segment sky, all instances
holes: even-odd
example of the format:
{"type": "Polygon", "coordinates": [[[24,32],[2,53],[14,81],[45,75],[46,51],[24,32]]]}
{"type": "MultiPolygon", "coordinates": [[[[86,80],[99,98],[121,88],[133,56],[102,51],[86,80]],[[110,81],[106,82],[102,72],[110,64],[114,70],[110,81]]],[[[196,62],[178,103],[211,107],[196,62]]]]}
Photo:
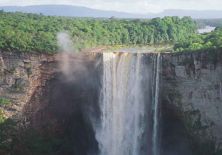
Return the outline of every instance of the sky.
{"type": "Polygon", "coordinates": [[[8,6],[15,5],[24,6],[31,5],[52,4],[59,4],[72,5],[83,6],[96,9],[105,10],[121,11],[122,12],[136,13],[143,14],[151,12],[155,13],[160,12],[166,9],[182,9],[203,10],[222,10],[222,0],[0,0],[0,6],[8,6]]]}

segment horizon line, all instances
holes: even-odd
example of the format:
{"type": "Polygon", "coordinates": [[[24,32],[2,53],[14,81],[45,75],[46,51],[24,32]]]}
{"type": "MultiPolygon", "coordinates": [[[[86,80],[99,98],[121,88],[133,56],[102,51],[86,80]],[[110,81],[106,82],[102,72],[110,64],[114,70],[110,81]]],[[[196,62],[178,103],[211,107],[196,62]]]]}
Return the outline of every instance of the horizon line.
{"type": "Polygon", "coordinates": [[[76,7],[80,7],[94,10],[103,11],[108,11],[121,13],[134,14],[139,15],[156,14],[163,13],[167,11],[194,11],[198,12],[209,11],[213,11],[218,12],[222,11],[222,8],[221,10],[217,9],[183,9],[175,8],[163,9],[162,11],[156,12],[139,13],[135,12],[120,11],[116,10],[107,10],[94,8],[86,6],[81,5],[65,4],[35,4],[31,5],[0,5],[0,7],[26,7],[43,6],[63,6],[76,7]]]}

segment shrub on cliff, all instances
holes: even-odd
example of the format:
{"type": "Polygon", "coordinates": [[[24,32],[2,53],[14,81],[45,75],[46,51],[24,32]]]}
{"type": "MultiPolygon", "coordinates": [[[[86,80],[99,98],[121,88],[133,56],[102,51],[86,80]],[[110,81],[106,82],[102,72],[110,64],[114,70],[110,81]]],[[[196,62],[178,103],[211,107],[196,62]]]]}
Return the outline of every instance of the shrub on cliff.
{"type": "Polygon", "coordinates": [[[7,105],[11,103],[9,99],[3,98],[0,97],[0,106],[3,105],[7,105]]]}

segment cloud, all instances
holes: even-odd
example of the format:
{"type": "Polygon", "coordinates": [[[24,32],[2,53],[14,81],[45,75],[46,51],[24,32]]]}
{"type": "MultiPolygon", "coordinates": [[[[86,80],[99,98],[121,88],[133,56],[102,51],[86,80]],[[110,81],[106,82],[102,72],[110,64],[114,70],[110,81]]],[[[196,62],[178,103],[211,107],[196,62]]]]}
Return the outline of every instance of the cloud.
{"type": "Polygon", "coordinates": [[[1,0],[0,5],[29,5],[50,4],[61,4],[76,5],[88,7],[97,9],[108,10],[112,10],[124,12],[140,13],[157,12],[163,11],[165,9],[184,9],[205,10],[222,10],[222,1],[220,0],[1,0]]]}

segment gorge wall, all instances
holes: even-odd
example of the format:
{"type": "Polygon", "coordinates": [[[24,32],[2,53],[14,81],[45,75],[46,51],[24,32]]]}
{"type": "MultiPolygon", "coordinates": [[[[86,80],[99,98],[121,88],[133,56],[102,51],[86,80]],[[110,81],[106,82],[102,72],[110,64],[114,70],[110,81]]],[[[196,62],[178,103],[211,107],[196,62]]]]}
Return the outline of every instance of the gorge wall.
{"type": "MultiPolygon", "coordinates": [[[[165,144],[170,149],[170,145],[174,145],[181,138],[190,140],[192,145],[192,149],[196,151],[195,153],[204,155],[213,154],[212,150],[222,149],[222,123],[221,121],[222,117],[221,113],[222,109],[222,50],[215,51],[191,53],[163,54],[162,77],[161,99],[163,123],[166,131],[173,132],[175,136],[169,137],[169,135],[164,135],[163,138],[169,138],[171,143],[165,144]],[[185,136],[185,133],[181,133],[176,129],[180,127],[187,130],[189,134],[185,136]],[[170,117],[172,118],[171,122],[182,121],[183,125],[170,123],[170,117]],[[183,135],[186,137],[178,137],[177,135],[183,135]],[[170,113],[175,116],[169,116],[170,113]],[[172,142],[173,138],[175,142],[172,142]]],[[[184,146],[178,146],[178,149],[182,149],[184,146]]],[[[218,155],[222,153],[218,151],[218,155]]]]}
{"type": "Polygon", "coordinates": [[[7,100],[10,104],[10,106],[4,106],[2,102],[1,109],[5,108],[4,109],[4,115],[6,118],[13,117],[20,117],[24,107],[29,101],[36,89],[40,87],[44,87],[46,81],[51,78],[52,73],[56,68],[51,65],[55,58],[48,55],[22,54],[20,53],[15,53],[1,52],[0,55],[0,96],[2,100],[7,100]]]}
{"type": "Polygon", "coordinates": [[[2,52],[0,56],[1,75],[0,86],[0,96],[4,102],[10,102],[7,104],[0,104],[2,122],[0,124],[0,154],[5,155],[10,154],[14,155],[49,154],[57,155],[66,154],[85,154],[97,152],[97,143],[95,140],[95,135],[90,122],[90,116],[97,117],[99,108],[97,106],[100,87],[99,81],[101,73],[99,73],[100,61],[99,54],[67,55],[72,58],[66,64],[70,69],[69,74],[64,74],[63,59],[64,55],[60,54],[54,55],[41,55],[14,53],[6,53],[2,52]]]}
{"type": "MultiPolygon", "coordinates": [[[[99,106],[99,99],[101,88],[103,62],[101,53],[82,54],[85,56],[70,56],[71,60],[70,74],[68,79],[59,66],[62,58],[60,55],[42,55],[11,53],[0,52],[0,97],[8,100],[11,104],[0,104],[1,111],[6,119],[6,121],[0,125],[1,132],[0,137],[0,154],[28,154],[44,154],[97,155],[99,151],[99,145],[96,139],[96,134],[94,129],[94,125],[99,123],[101,114],[99,106]],[[12,126],[11,120],[17,124],[12,126]],[[79,71],[75,66],[82,67],[79,71]]],[[[222,139],[222,125],[221,121],[222,101],[222,51],[221,50],[208,52],[186,53],[174,53],[176,54],[165,53],[161,54],[162,59],[160,77],[159,99],[160,139],[160,155],[211,155],[220,154],[222,139]]],[[[153,62],[153,54],[144,53],[144,61],[153,62]]],[[[148,99],[150,95],[145,95],[148,99]]],[[[143,66],[143,71],[146,67],[147,66],[143,66]]]]}

